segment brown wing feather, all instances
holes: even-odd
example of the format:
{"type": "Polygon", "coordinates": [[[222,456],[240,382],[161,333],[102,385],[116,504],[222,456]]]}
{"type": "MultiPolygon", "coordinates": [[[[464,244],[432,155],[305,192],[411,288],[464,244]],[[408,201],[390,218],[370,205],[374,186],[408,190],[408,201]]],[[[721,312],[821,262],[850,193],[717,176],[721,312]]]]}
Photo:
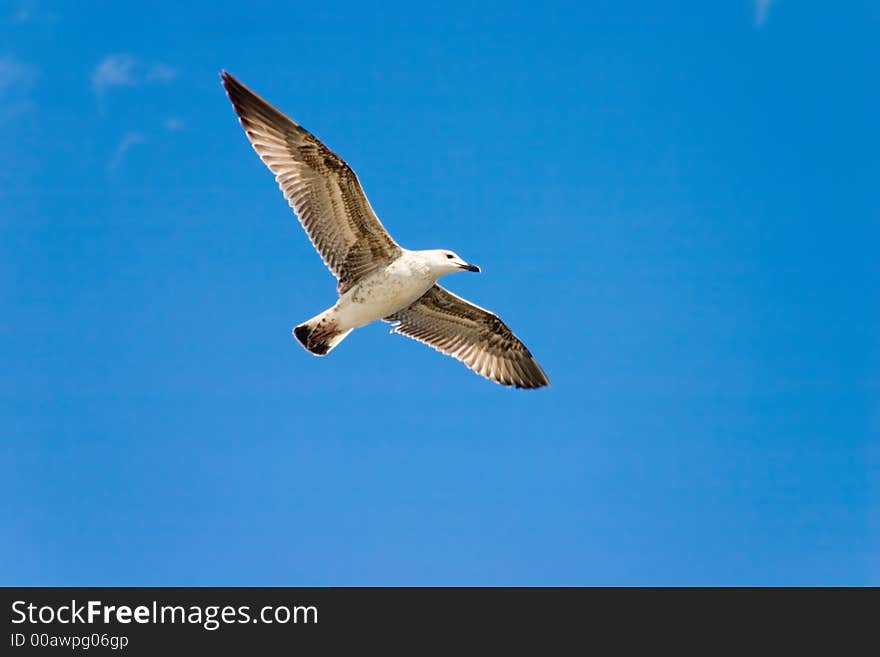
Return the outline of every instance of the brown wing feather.
{"type": "Polygon", "coordinates": [[[274,174],[282,191],[323,260],[338,279],[340,294],[370,271],[397,258],[402,251],[382,225],[371,207],[353,170],[317,138],[252,91],[227,72],[222,72],[222,82],[251,144],[263,161],[274,174]]]}
{"type": "Polygon", "coordinates": [[[478,374],[502,384],[523,388],[535,388],[549,385],[549,379],[529,351],[500,318],[494,314],[461,298],[435,284],[427,293],[408,307],[384,319],[397,325],[392,331],[417,340],[459,360],[478,374]]]}

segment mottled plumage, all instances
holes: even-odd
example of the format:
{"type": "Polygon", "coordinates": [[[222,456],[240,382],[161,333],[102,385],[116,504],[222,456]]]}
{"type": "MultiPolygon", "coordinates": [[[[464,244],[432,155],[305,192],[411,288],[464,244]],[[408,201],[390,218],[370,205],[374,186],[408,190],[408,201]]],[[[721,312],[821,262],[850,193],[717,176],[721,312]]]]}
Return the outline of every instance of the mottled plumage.
{"type": "Polygon", "coordinates": [[[524,388],[533,388],[548,385],[549,380],[529,351],[500,318],[491,312],[477,306],[436,284],[430,290],[409,306],[385,319],[396,324],[393,332],[408,336],[460,361],[479,374],[503,384],[524,388]]]}
{"type": "Polygon", "coordinates": [[[393,332],[411,337],[463,362],[476,373],[502,384],[531,389],[549,384],[548,378],[525,346],[496,315],[457,296],[436,284],[438,277],[461,270],[480,271],[453,253],[445,250],[413,251],[400,247],[385,230],[368,201],[353,170],[317,138],[224,71],[221,79],[252,145],[275,176],[281,190],[326,264],[337,278],[339,298],[334,306],[293,329],[294,336],[312,353],[325,356],[355,328],[380,319],[394,323],[393,332]]]}
{"type": "Polygon", "coordinates": [[[380,265],[389,263],[400,255],[401,250],[381,224],[362,189],[355,173],[346,163],[313,135],[260,97],[228,73],[223,73],[223,83],[251,143],[263,161],[274,174],[282,192],[326,264],[339,281],[339,290],[342,294],[356,281],[380,265]]]}

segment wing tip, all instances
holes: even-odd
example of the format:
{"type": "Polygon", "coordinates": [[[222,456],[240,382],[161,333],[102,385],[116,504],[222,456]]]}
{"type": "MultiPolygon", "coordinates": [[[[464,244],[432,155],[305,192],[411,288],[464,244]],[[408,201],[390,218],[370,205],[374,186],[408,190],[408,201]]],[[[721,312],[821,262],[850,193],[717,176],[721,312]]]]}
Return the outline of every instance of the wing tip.
{"type": "Polygon", "coordinates": [[[253,92],[234,76],[225,69],[222,69],[220,73],[221,83],[228,97],[239,114],[244,110],[246,101],[249,100],[249,96],[257,96],[253,92]]]}
{"type": "Polygon", "coordinates": [[[550,386],[550,380],[545,376],[539,379],[538,379],[513,383],[513,387],[517,389],[530,390],[534,390],[550,386]]]}
{"type": "Polygon", "coordinates": [[[237,114],[241,117],[242,111],[241,99],[244,86],[231,74],[225,69],[221,69],[220,74],[221,83],[237,114]]]}
{"type": "Polygon", "coordinates": [[[235,111],[245,128],[245,121],[271,127],[276,130],[285,130],[291,127],[302,130],[299,124],[250,88],[225,69],[221,69],[220,74],[221,83],[235,111]]]}
{"type": "Polygon", "coordinates": [[[537,362],[532,358],[528,364],[530,366],[519,371],[519,380],[515,380],[511,383],[507,383],[501,382],[505,385],[512,385],[514,388],[530,390],[550,386],[550,381],[546,374],[537,362]]]}

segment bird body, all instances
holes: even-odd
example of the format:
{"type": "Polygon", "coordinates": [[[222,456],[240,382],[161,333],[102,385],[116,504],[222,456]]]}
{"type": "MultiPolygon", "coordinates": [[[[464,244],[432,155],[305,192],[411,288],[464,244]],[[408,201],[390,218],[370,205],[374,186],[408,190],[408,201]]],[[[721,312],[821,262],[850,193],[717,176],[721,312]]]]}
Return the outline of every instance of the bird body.
{"type": "Polygon", "coordinates": [[[533,389],[550,384],[545,374],[526,347],[496,315],[457,296],[435,283],[441,276],[460,271],[481,271],[450,250],[408,250],[397,244],[385,230],[368,201],[353,170],[316,137],[224,71],[221,79],[253,147],[276,177],[276,181],[324,261],[338,279],[338,300],[333,306],[293,329],[293,334],[312,354],[325,356],[355,329],[379,319],[394,324],[392,332],[407,335],[461,361],[479,374],[504,385],[533,389]]]}
{"type": "Polygon", "coordinates": [[[293,333],[309,351],[317,355],[325,355],[336,346],[354,329],[389,316],[410,305],[427,292],[441,274],[431,266],[431,252],[403,250],[401,255],[386,265],[368,274],[341,295],[332,307],[293,329],[293,333]]]}
{"type": "Polygon", "coordinates": [[[392,262],[364,278],[340,297],[336,305],[341,319],[347,325],[356,328],[391,315],[408,306],[420,297],[445,273],[432,266],[431,252],[403,250],[402,254],[392,262]]]}

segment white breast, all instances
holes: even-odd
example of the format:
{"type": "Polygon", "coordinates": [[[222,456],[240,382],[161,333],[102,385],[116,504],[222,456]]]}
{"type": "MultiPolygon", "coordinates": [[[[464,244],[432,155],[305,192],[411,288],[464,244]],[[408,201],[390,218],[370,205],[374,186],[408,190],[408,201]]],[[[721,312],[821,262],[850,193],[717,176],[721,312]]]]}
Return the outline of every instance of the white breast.
{"type": "Polygon", "coordinates": [[[402,256],[384,268],[366,277],[355,285],[340,298],[335,308],[336,314],[341,328],[355,328],[388,316],[408,306],[426,292],[436,281],[428,266],[411,252],[405,252],[402,256]]]}

